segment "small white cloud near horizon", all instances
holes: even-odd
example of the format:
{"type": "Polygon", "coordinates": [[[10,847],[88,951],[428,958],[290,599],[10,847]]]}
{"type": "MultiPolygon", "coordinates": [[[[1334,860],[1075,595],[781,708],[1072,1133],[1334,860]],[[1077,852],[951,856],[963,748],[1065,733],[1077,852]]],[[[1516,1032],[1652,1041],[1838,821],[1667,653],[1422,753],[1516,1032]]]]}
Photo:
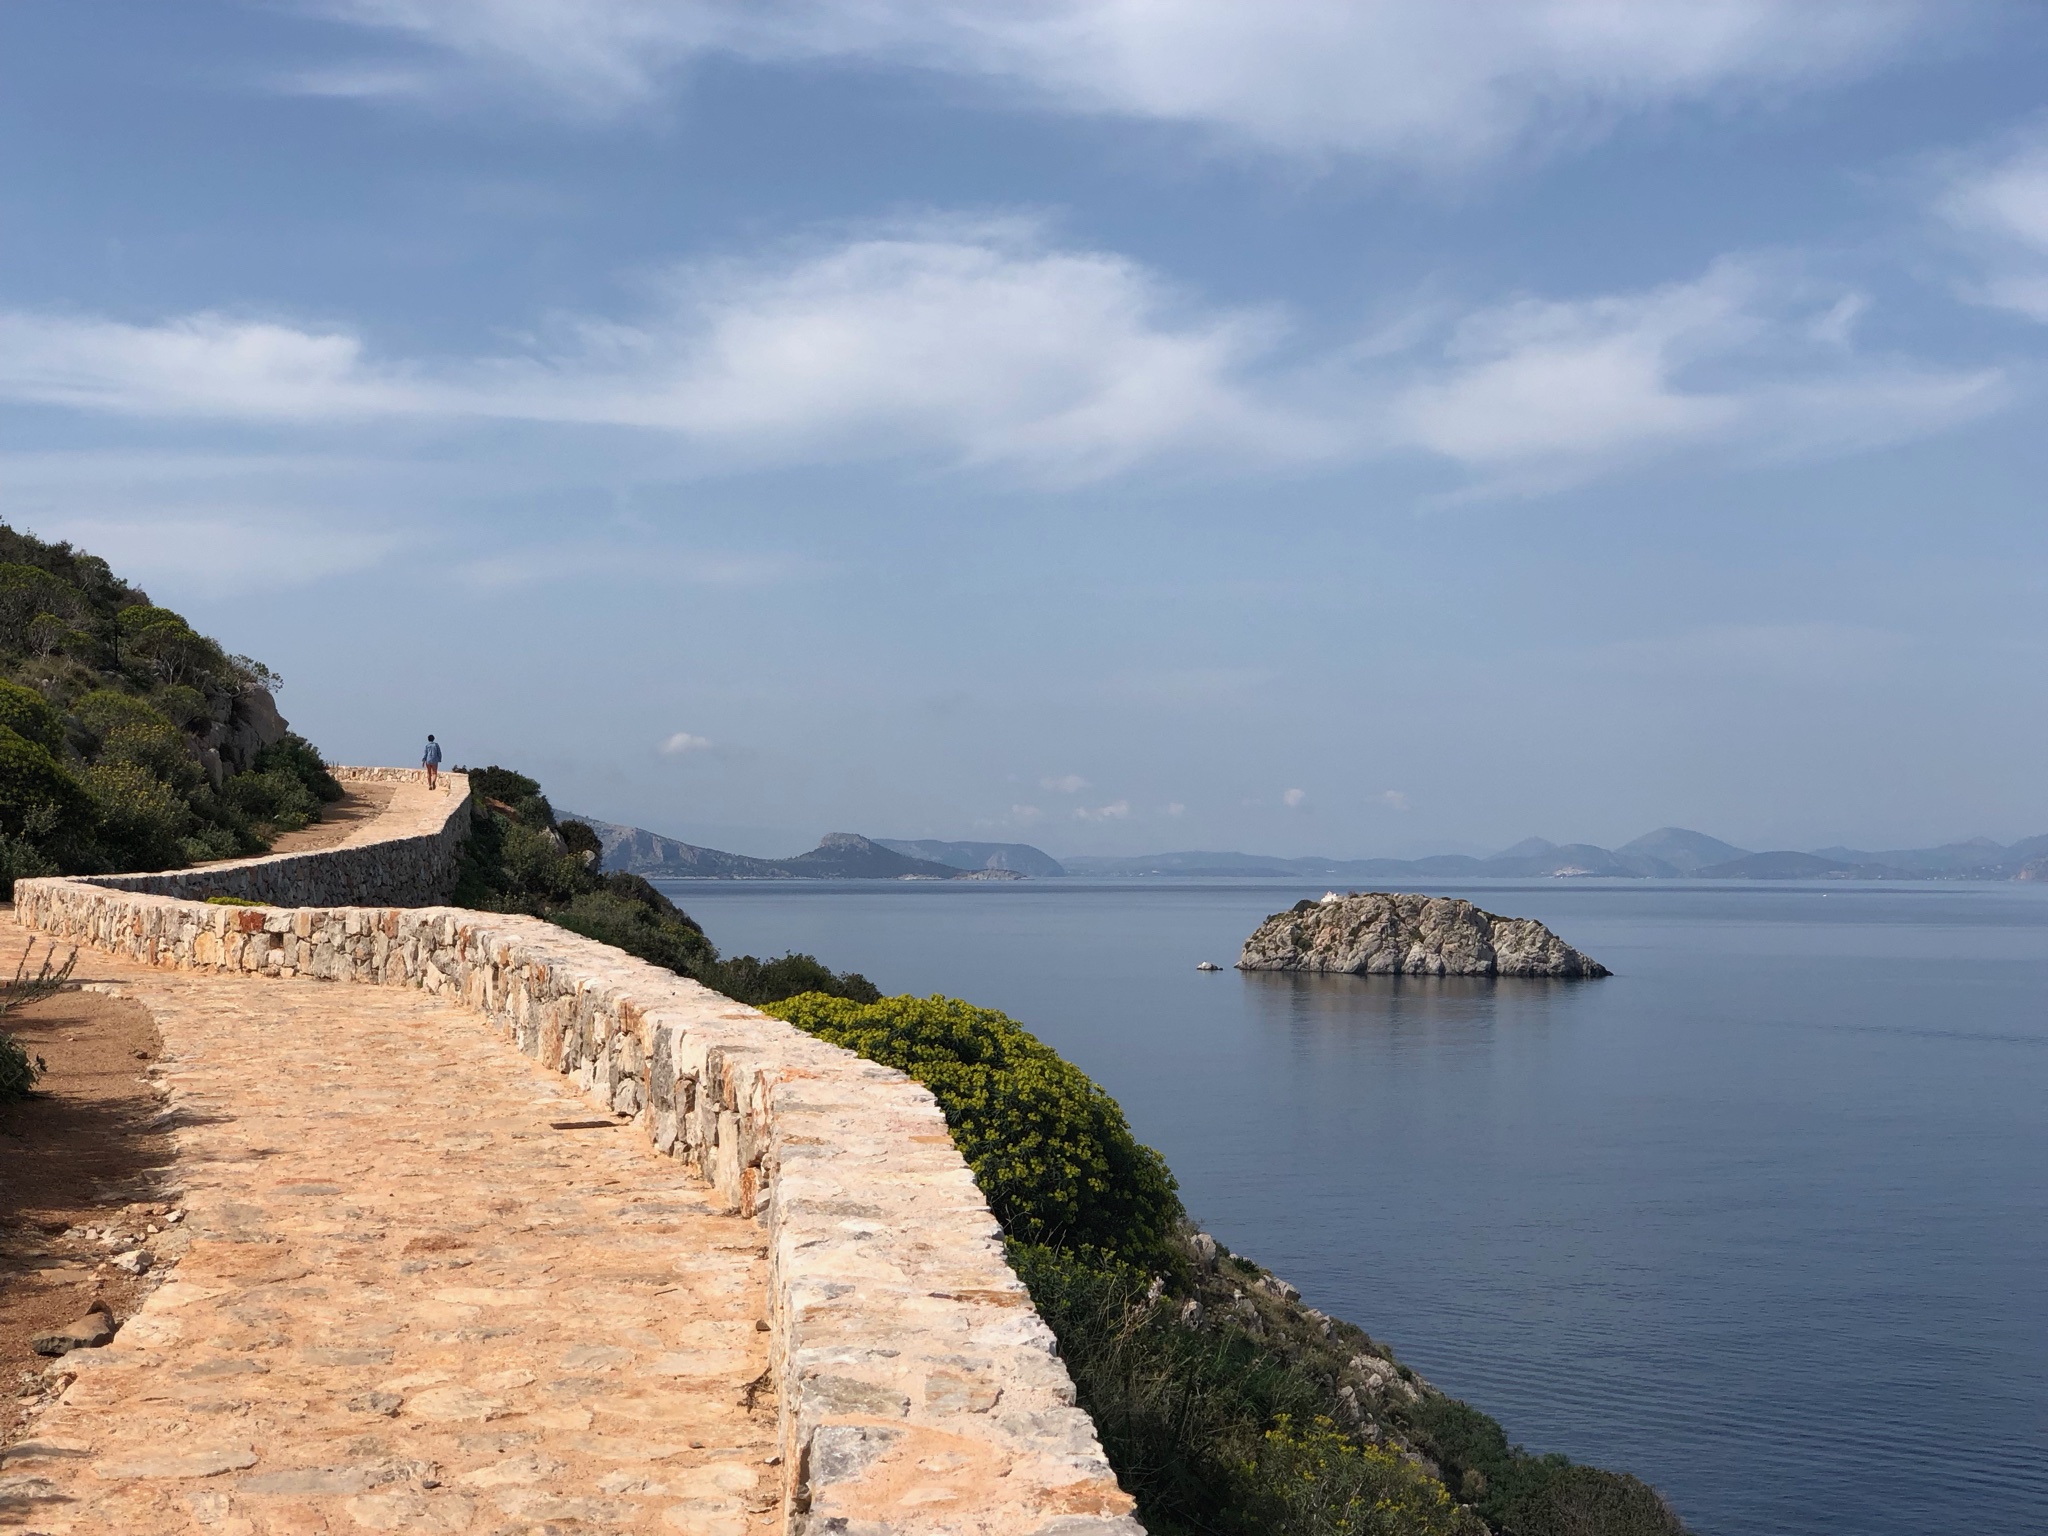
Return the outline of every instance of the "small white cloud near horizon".
{"type": "Polygon", "coordinates": [[[1281,797],[1283,804],[1290,809],[1298,809],[1304,806],[1308,800],[1307,792],[1300,788],[1288,788],[1283,793],[1281,797]]]}
{"type": "Polygon", "coordinates": [[[1127,819],[1131,813],[1131,807],[1128,800],[1120,800],[1098,807],[1078,807],[1073,811],[1074,818],[1085,821],[1098,821],[1127,819]]]}
{"type": "MultiPolygon", "coordinates": [[[[1690,103],[1751,104],[1865,74],[1894,58],[1930,21],[1957,33],[1979,7],[1936,6],[1929,0],[1537,0],[1298,0],[1263,8],[1231,0],[1048,0],[1028,8],[986,0],[795,0],[768,7],[751,0],[304,0],[315,12],[424,44],[428,71],[439,69],[438,96],[478,103],[504,90],[575,117],[600,121],[647,109],[679,89],[690,65],[713,54],[764,64],[909,67],[984,83],[988,105],[1183,125],[1224,144],[1318,160],[1348,155],[1440,173],[1594,142],[1627,118],[1690,103]]],[[[418,96],[423,68],[378,63],[278,82],[313,94],[418,96]]]]}
{"type": "Polygon", "coordinates": [[[1185,814],[1188,808],[1185,803],[1173,802],[1163,807],[1163,814],[1171,818],[1176,818],[1185,814]]]}
{"type": "Polygon", "coordinates": [[[1981,274],[1961,287],[1963,295],[1974,302],[2014,312],[2037,321],[2048,322],[2048,119],[2041,119],[1994,150],[1974,156],[1952,172],[1935,203],[1936,213],[1973,249],[1981,274]]]}
{"type": "Polygon", "coordinates": [[[1411,808],[1410,799],[1403,791],[1389,789],[1382,792],[1378,797],[1380,803],[1398,812],[1408,812],[1411,808]]]}
{"type": "Polygon", "coordinates": [[[1028,823],[1042,818],[1046,814],[1040,807],[1028,804],[1012,804],[1009,812],[1010,818],[1016,821],[1028,823]]]}
{"type": "Polygon", "coordinates": [[[663,756],[681,756],[708,750],[714,745],[708,738],[680,731],[669,736],[660,744],[659,751],[663,756]]]}
{"type": "Polygon", "coordinates": [[[1089,781],[1080,775],[1070,773],[1065,775],[1043,778],[1039,781],[1041,788],[1067,795],[1076,794],[1089,786],[1089,781]]]}

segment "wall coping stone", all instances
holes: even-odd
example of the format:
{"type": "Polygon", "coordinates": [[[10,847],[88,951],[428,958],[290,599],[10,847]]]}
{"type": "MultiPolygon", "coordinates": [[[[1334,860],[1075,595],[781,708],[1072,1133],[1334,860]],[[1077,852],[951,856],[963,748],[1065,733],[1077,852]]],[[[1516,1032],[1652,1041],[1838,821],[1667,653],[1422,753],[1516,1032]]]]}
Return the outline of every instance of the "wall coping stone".
{"type": "MultiPolygon", "coordinates": [[[[405,986],[469,1006],[501,1025],[520,1050],[574,1078],[595,1101],[645,1134],[657,1152],[692,1162],[729,1212],[759,1224],[769,1249],[771,1361],[778,1396],[784,1536],[1142,1536],[1045,1325],[1003,1255],[1001,1234],[928,1089],[666,970],[536,918],[408,902],[413,894],[451,890],[470,800],[465,776],[451,773],[447,806],[410,807],[370,822],[337,847],[158,874],[20,880],[15,915],[24,926],[161,967],[405,986]],[[208,893],[277,903],[245,908],[204,902],[208,893]]],[[[342,780],[418,783],[417,769],[335,769],[342,780]]]]}

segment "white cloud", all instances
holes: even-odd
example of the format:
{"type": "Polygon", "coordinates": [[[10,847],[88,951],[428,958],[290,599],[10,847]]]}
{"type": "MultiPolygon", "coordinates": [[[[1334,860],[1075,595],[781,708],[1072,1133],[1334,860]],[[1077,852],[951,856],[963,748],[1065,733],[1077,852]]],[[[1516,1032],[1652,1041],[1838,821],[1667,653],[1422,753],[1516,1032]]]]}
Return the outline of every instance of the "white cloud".
{"type": "Polygon", "coordinates": [[[1099,477],[1161,453],[1298,454],[1308,427],[1260,404],[1241,379],[1272,323],[1244,312],[1191,311],[1150,271],[1115,253],[1048,248],[1027,225],[932,223],[791,257],[684,269],[667,286],[653,315],[635,324],[584,318],[558,324],[551,343],[521,357],[380,363],[356,335],[200,314],[150,325],[0,313],[0,396],[33,403],[145,416],[347,420],[367,416],[472,417],[641,428],[680,435],[729,458],[828,461],[910,454],[1013,468],[1056,481],[1099,477]]]}
{"type": "MultiPolygon", "coordinates": [[[[2003,380],[1995,370],[1941,370],[1860,350],[1855,336],[1865,296],[1804,278],[1783,263],[1725,260],[1689,282],[1570,300],[1527,298],[1432,318],[1302,364],[1280,365],[1262,350],[1278,329],[1271,317],[1199,307],[1141,265],[1113,253],[1053,248],[1023,224],[933,222],[812,252],[680,271],[641,321],[565,320],[524,356],[382,361],[354,334],[203,314],[150,325],[0,313],[0,399],[139,416],[333,424],[396,416],[453,426],[480,418],[639,429],[682,441],[704,468],[900,458],[978,468],[1028,483],[1073,484],[1152,464],[1338,463],[1418,450],[1465,470],[1488,492],[1550,490],[1658,456],[1713,447],[1762,456],[1847,452],[1939,429],[1998,404],[2003,380]]],[[[1261,674],[1249,669],[1186,669],[1125,677],[1118,687],[1164,700],[1249,692],[1261,674]]],[[[515,580],[485,559],[476,579],[515,580]]]]}
{"type": "Polygon", "coordinates": [[[1010,807],[1010,817],[1014,820],[1027,823],[1040,819],[1045,815],[1044,811],[1035,805],[1023,804],[1015,804],[1010,807]]]}
{"type": "Polygon", "coordinates": [[[1396,811],[1405,812],[1411,809],[1409,797],[1402,791],[1390,789],[1382,792],[1378,798],[1382,804],[1396,811]]]}
{"type": "Polygon", "coordinates": [[[70,408],[156,416],[190,416],[266,420],[388,414],[418,409],[429,402],[393,373],[379,375],[365,368],[359,339],[339,331],[305,331],[287,325],[200,313],[146,327],[95,318],[59,317],[0,312],[0,392],[15,400],[70,408]]]}
{"type": "Polygon", "coordinates": [[[1308,797],[1305,790],[1298,788],[1289,788],[1283,792],[1281,799],[1284,805],[1291,809],[1298,809],[1305,805],[1308,797]]]}
{"type": "Polygon", "coordinates": [[[1073,811],[1074,818],[1086,821],[1118,820],[1128,818],[1132,812],[1128,800],[1119,800],[1099,807],[1078,807],[1073,811]]]}
{"type": "Polygon", "coordinates": [[[1852,348],[1853,323],[1864,307],[1862,296],[1823,289],[1766,265],[1729,259],[1695,280],[1650,290],[1571,301],[1522,300],[1470,313],[1455,325],[1437,360],[1423,362],[1423,377],[1395,388],[1388,407],[1392,441],[1447,457],[1480,472],[1494,489],[1547,489],[1662,453],[1731,444],[1762,454],[1804,454],[1878,445],[1941,428],[1994,407],[2003,396],[1997,370],[1953,371],[1862,355],[1852,348]]]}
{"type": "Polygon", "coordinates": [[[676,732],[662,741],[659,750],[663,756],[680,756],[705,751],[711,748],[713,744],[708,738],[685,732],[676,732]]]}
{"type": "Polygon", "coordinates": [[[2048,322],[2048,124],[2035,124],[2025,135],[1956,169],[1935,205],[1940,215],[1972,248],[1983,275],[1964,290],[1975,300],[2048,322]]]}
{"type": "Polygon", "coordinates": [[[1169,817],[1179,817],[1185,814],[1187,807],[1184,803],[1175,802],[1167,804],[1163,809],[1163,814],[1169,817]]]}
{"type": "MultiPolygon", "coordinates": [[[[680,68],[711,52],[771,63],[829,60],[922,68],[986,81],[1014,102],[1057,111],[1191,125],[1230,141],[1297,155],[1355,154],[1426,166],[1475,163],[1520,148],[1588,140],[1626,115],[1672,104],[1775,92],[1863,72],[1893,55],[1927,17],[1954,29],[1970,18],[1927,0],[1456,0],[1291,0],[1275,6],[1220,0],[1055,0],[1026,7],[999,0],[800,0],[769,6],[754,0],[325,0],[325,12],[423,41],[453,64],[449,87],[491,80],[538,94],[574,113],[605,118],[659,98],[680,68]]],[[[317,89],[361,92],[379,72],[358,68],[317,89]]],[[[414,91],[410,71],[392,71],[394,94],[414,91]]]]}
{"type": "Polygon", "coordinates": [[[1069,795],[1076,794],[1089,786],[1089,781],[1077,774],[1068,774],[1060,776],[1040,779],[1040,787],[1059,793],[1069,795]]]}

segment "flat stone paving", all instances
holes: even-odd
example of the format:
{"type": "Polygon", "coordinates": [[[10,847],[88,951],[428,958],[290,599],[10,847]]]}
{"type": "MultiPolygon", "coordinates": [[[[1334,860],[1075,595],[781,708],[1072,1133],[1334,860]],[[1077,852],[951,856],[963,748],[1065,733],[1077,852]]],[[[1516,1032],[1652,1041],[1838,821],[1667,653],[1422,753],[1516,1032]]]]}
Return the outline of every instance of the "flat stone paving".
{"type": "Polygon", "coordinates": [[[0,1459],[0,1529],[51,1533],[520,1533],[677,1532],[735,1536],[776,1527],[775,1402],[766,1381],[766,1252],[754,1223],[715,1213],[695,1175],[654,1154],[634,1127],[557,1128],[611,1117],[503,1041],[483,1018],[410,992],[323,982],[169,973],[84,951],[79,974],[141,1001],[163,1031],[161,1071],[180,1150],[162,1195],[184,1218],[148,1241],[167,1280],[109,1346],[64,1357],[77,1380],[0,1459]]]}

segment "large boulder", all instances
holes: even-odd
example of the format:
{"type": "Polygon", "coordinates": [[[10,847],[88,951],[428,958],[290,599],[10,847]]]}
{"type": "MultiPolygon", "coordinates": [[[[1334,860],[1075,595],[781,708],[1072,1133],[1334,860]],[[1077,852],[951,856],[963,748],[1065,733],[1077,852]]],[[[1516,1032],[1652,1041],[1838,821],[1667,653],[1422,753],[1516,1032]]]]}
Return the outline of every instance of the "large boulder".
{"type": "Polygon", "coordinates": [[[1238,969],[1388,975],[1583,978],[1608,976],[1608,969],[1567,944],[1537,920],[1493,915],[1461,899],[1406,893],[1357,893],[1302,903],[1268,918],[1245,942],[1238,969]]]}
{"type": "Polygon", "coordinates": [[[288,724],[279,712],[272,694],[262,687],[247,687],[235,696],[228,722],[227,740],[221,754],[240,773],[253,767],[257,754],[265,747],[282,740],[288,732],[288,724]]]}

